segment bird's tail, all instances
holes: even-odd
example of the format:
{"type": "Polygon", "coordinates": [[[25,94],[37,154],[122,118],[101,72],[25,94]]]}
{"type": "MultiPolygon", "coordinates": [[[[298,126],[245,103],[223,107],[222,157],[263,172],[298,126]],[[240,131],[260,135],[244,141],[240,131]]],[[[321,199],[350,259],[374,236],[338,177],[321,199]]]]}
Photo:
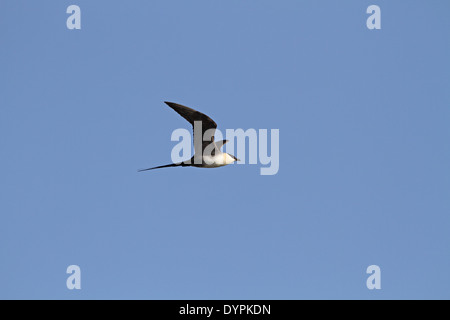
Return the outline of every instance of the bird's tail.
{"type": "Polygon", "coordinates": [[[141,169],[137,171],[139,172],[151,170],[163,168],[172,167],[183,166],[183,163],[174,163],[172,164],[165,165],[149,168],[145,169],[141,169]]]}

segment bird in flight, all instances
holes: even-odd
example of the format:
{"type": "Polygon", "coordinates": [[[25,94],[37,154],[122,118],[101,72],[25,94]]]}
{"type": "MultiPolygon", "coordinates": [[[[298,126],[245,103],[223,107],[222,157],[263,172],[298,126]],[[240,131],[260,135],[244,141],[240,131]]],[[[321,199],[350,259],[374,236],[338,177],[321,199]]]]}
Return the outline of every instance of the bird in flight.
{"type": "Polygon", "coordinates": [[[200,112],[185,106],[176,103],[168,102],[164,102],[192,125],[194,133],[194,156],[189,160],[178,163],[176,163],[139,170],[139,172],[162,168],[173,167],[188,167],[188,166],[204,168],[212,168],[224,166],[240,160],[230,154],[222,152],[220,149],[229,140],[224,140],[216,142],[214,140],[214,135],[217,125],[210,117],[200,112]]]}

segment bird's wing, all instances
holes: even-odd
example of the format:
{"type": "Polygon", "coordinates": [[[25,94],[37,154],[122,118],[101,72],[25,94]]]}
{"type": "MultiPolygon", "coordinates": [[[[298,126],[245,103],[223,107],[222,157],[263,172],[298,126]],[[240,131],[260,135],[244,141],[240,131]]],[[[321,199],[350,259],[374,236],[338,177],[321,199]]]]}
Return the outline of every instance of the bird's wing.
{"type": "MultiPolygon", "coordinates": [[[[208,116],[200,112],[185,106],[176,103],[170,102],[165,101],[165,103],[185,119],[192,125],[195,136],[194,123],[196,121],[202,121],[202,137],[200,137],[202,144],[202,150],[214,140],[215,129],[217,128],[217,124],[208,116]],[[212,130],[208,132],[208,136],[210,136],[210,141],[203,141],[203,136],[204,138],[205,132],[210,129],[212,130]]],[[[194,135],[194,148],[196,139],[194,135]]]]}
{"type": "Polygon", "coordinates": [[[229,143],[229,140],[223,140],[221,141],[217,141],[215,142],[217,149],[219,149],[220,150],[224,144],[225,145],[228,141],[229,143]]]}

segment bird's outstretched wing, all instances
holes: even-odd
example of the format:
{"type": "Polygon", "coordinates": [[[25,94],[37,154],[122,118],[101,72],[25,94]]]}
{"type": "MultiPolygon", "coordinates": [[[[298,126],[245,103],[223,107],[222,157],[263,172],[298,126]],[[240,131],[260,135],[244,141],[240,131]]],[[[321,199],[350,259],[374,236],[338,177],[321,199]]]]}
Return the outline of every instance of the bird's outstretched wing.
{"type": "Polygon", "coordinates": [[[228,141],[229,143],[229,140],[224,140],[220,141],[217,141],[215,142],[216,146],[219,150],[219,152],[223,145],[225,145],[228,141]]]}
{"type": "Polygon", "coordinates": [[[204,150],[210,143],[214,141],[214,136],[217,125],[211,118],[204,114],[200,112],[185,106],[176,103],[170,102],[165,101],[165,103],[185,119],[192,125],[194,133],[194,148],[196,140],[194,126],[195,121],[202,121],[202,137],[200,137],[200,141],[202,141],[202,150],[204,150]],[[210,141],[203,141],[203,137],[205,137],[205,132],[208,130],[212,130],[208,132],[208,137],[210,137],[210,141]]]}

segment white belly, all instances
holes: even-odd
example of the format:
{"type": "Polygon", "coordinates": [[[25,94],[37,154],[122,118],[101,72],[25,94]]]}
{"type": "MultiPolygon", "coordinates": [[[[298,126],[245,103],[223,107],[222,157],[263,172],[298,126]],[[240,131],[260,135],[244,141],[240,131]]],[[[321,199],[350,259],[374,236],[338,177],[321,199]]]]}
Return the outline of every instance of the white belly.
{"type": "Polygon", "coordinates": [[[211,168],[215,167],[219,167],[227,165],[231,163],[228,158],[229,156],[225,153],[220,153],[222,154],[217,154],[213,156],[204,156],[203,159],[205,163],[205,167],[209,167],[211,168]]]}

